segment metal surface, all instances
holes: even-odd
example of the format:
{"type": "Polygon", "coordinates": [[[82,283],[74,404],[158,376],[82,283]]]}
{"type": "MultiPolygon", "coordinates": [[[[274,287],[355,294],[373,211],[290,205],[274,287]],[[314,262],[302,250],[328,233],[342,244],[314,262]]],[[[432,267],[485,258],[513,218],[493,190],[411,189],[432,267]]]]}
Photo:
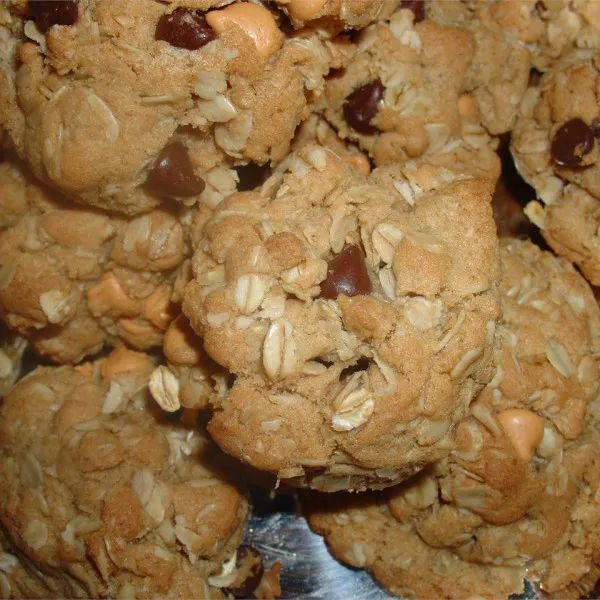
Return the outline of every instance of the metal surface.
{"type": "Polygon", "coordinates": [[[381,600],[393,598],[373,582],[366,571],[347,568],[331,557],[321,536],[314,534],[309,528],[306,520],[296,514],[296,507],[292,496],[279,496],[270,501],[259,491],[253,493],[254,511],[248,523],[245,542],[259,550],[268,566],[278,559],[283,563],[284,569],[281,575],[282,598],[342,600],[358,599],[363,600],[381,600]]]}
{"type": "MultiPolygon", "coordinates": [[[[282,598],[305,600],[312,599],[335,600],[384,600],[394,598],[377,585],[365,570],[348,568],[337,561],[330,555],[322,537],[313,533],[308,526],[306,520],[297,514],[297,506],[293,496],[288,494],[271,496],[266,490],[253,489],[252,494],[253,512],[247,526],[245,543],[257,549],[262,555],[266,565],[270,565],[278,559],[284,566],[281,577],[282,598]]],[[[543,600],[543,593],[538,595],[533,585],[526,581],[524,594],[511,596],[509,600],[543,600]]]]}

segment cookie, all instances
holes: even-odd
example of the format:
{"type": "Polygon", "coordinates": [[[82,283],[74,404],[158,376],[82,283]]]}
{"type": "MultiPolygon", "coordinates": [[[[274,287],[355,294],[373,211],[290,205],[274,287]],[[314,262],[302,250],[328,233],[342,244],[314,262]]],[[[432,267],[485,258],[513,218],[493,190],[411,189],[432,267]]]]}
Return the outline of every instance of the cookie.
{"type": "Polygon", "coordinates": [[[597,214],[600,203],[600,167],[596,164],[600,153],[595,134],[596,121],[600,115],[597,97],[600,55],[588,50],[576,52],[556,63],[541,79],[536,87],[530,88],[521,106],[521,114],[512,136],[511,150],[518,170],[526,181],[534,187],[539,201],[530,203],[526,209],[528,216],[540,229],[542,234],[553,250],[575,263],[592,284],[600,284],[600,241],[597,235],[600,219],[597,214]]]}
{"type": "Polygon", "coordinates": [[[490,204],[493,182],[429,164],[379,168],[367,179],[338,156],[319,146],[308,146],[290,155],[259,190],[231,195],[217,209],[193,258],[194,279],[185,290],[183,310],[211,358],[231,373],[228,394],[214,398],[216,412],[209,425],[210,434],[227,453],[294,484],[329,490],[389,486],[444,455],[451,449],[454,427],[485,380],[497,315],[496,278],[496,239],[490,204]]]}
{"type": "Polygon", "coordinates": [[[232,482],[232,469],[195,424],[195,417],[188,426],[179,419],[168,419],[156,411],[148,393],[148,379],[155,364],[145,355],[120,348],[103,360],[77,367],[39,368],[15,386],[0,409],[0,480],[0,524],[5,552],[2,556],[0,580],[9,597],[28,597],[42,589],[44,597],[84,597],[151,596],[225,598],[236,577],[236,549],[242,538],[248,503],[232,482]]]}
{"type": "Polygon", "coordinates": [[[455,448],[450,456],[394,489],[353,499],[343,495],[334,500],[313,495],[307,501],[309,523],[325,538],[334,556],[346,563],[369,570],[385,588],[400,596],[464,598],[473,597],[498,598],[522,591],[523,578],[541,582],[542,591],[562,597],[580,597],[594,586],[599,573],[595,562],[600,556],[600,507],[596,499],[599,492],[600,441],[593,409],[586,414],[598,391],[598,358],[600,313],[590,287],[568,262],[540,249],[529,242],[505,239],[501,246],[503,274],[500,290],[503,313],[494,358],[495,376],[471,406],[470,415],[458,425],[455,448]]]}
{"type": "Polygon", "coordinates": [[[507,2],[500,0],[493,0],[489,2],[428,2],[428,9],[433,12],[444,15],[455,22],[476,20],[493,29],[500,29],[523,45],[530,51],[533,68],[544,71],[556,61],[575,49],[600,48],[600,8],[595,2],[587,0],[545,0],[541,3],[534,0],[522,0],[518,2],[507,2]]]}
{"type": "Polygon", "coordinates": [[[527,51],[508,42],[501,33],[472,25],[458,27],[451,22],[439,23],[432,19],[424,19],[423,4],[413,3],[415,9],[401,8],[387,20],[369,26],[358,36],[358,53],[346,69],[333,72],[328,76],[323,97],[315,106],[334,126],[342,137],[356,142],[367,151],[377,165],[404,161],[437,152],[458,138],[462,138],[474,148],[496,147],[496,141],[489,136],[506,132],[513,124],[519,102],[526,88],[529,75],[529,60],[527,51]],[[501,56],[502,67],[493,67],[501,56]]]}
{"type": "Polygon", "coordinates": [[[5,326],[0,325],[0,398],[8,393],[21,374],[22,361],[23,355],[27,348],[27,340],[15,333],[8,331],[5,326]]]}
{"type": "Polygon", "coordinates": [[[77,202],[134,215],[157,207],[166,197],[189,204],[197,202],[206,186],[205,172],[217,167],[229,168],[234,163],[280,161],[285,155],[296,127],[308,114],[307,97],[319,90],[323,76],[335,62],[331,46],[314,34],[286,37],[278,27],[277,15],[262,4],[211,0],[165,3],[142,0],[69,0],[56,9],[43,1],[14,0],[1,8],[2,38],[7,39],[0,88],[0,128],[4,128],[19,155],[23,157],[36,175],[77,202]]]}
{"type": "Polygon", "coordinates": [[[211,211],[203,205],[192,213],[189,208],[166,205],[141,216],[128,218],[76,205],[35,181],[17,161],[10,159],[0,165],[0,318],[11,328],[27,338],[38,353],[56,362],[76,362],[99,351],[104,344],[118,345],[124,342],[140,350],[162,345],[163,336],[170,322],[179,312],[171,300],[171,295],[186,256],[190,255],[194,237],[211,211]]]}

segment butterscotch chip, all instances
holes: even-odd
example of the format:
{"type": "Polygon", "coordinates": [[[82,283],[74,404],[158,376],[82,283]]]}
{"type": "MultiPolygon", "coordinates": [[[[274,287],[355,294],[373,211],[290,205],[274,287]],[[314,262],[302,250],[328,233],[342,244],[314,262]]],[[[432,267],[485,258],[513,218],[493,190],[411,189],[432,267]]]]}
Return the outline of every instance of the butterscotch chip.
{"type": "Polygon", "coordinates": [[[485,381],[497,311],[494,287],[496,238],[489,202],[493,181],[471,177],[467,166],[456,171],[433,163],[379,168],[367,179],[333,152],[319,145],[306,145],[285,160],[259,190],[230,195],[208,223],[193,260],[194,277],[185,290],[183,310],[211,358],[235,377],[213,399],[216,411],[209,426],[210,433],[226,452],[295,484],[330,490],[389,486],[446,454],[451,447],[456,421],[464,415],[469,399],[485,381]]]}
{"type": "Polygon", "coordinates": [[[139,350],[162,345],[163,334],[179,311],[171,300],[177,280],[194,243],[197,224],[202,222],[211,209],[204,207],[193,212],[187,208],[159,208],[138,217],[122,217],[77,205],[34,180],[17,160],[9,157],[0,167],[0,317],[10,328],[30,341],[36,352],[58,363],[76,362],[99,351],[105,344],[118,345],[124,341],[139,350]]]}
{"type": "MultiPolygon", "coordinates": [[[[210,583],[234,554],[242,538],[248,503],[237,488],[223,479],[219,455],[199,428],[187,428],[181,420],[158,418],[148,391],[149,375],[155,365],[146,355],[120,350],[86,368],[38,368],[11,391],[0,408],[0,546],[2,594],[8,597],[89,597],[146,596],[227,598],[219,582],[210,583]]],[[[232,481],[230,468],[226,480],[232,481]]]]}
{"type": "Polygon", "coordinates": [[[529,218],[540,230],[545,239],[554,251],[575,263],[592,284],[600,285],[600,248],[598,239],[600,192],[600,170],[597,165],[600,152],[595,132],[600,114],[596,97],[596,89],[600,80],[599,69],[600,56],[596,50],[577,50],[557,62],[543,75],[538,84],[529,89],[520,107],[520,117],[512,136],[511,150],[517,167],[523,177],[535,190],[538,199],[528,203],[525,211],[529,218]]]}
{"type": "Polygon", "coordinates": [[[600,509],[599,502],[600,436],[597,431],[598,349],[600,342],[600,312],[590,287],[569,263],[527,242],[506,239],[501,242],[502,277],[500,289],[502,312],[494,355],[495,375],[472,404],[467,418],[458,425],[455,448],[447,458],[384,494],[368,494],[359,499],[343,496],[331,501],[315,494],[307,497],[310,525],[324,536],[335,557],[351,565],[368,569],[385,588],[400,596],[463,598],[473,597],[498,598],[522,591],[523,579],[541,583],[541,590],[558,597],[582,597],[595,586],[597,578],[595,563],[600,556],[600,509]]]}
{"type": "MultiPolygon", "coordinates": [[[[37,177],[79,203],[133,215],[146,212],[160,205],[166,197],[187,205],[214,203],[235,186],[234,164],[261,163],[283,160],[296,127],[309,115],[308,100],[320,93],[323,78],[331,66],[340,66],[348,57],[347,43],[311,32],[297,36],[282,33],[280,13],[255,2],[208,0],[180,5],[142,0],[98,0],[60,5],[74,7],[77,19],[53,23],[31,11],[27,0],[16,0],[1,6],[3,76],[0,80],[0,125],[21,158],[25,160],[37,177]]],[[[351,1],[351,15],[361,15],[363,2],[351,1]]],[[[375,7],[367,22],[379,13],[375,7]]]]}

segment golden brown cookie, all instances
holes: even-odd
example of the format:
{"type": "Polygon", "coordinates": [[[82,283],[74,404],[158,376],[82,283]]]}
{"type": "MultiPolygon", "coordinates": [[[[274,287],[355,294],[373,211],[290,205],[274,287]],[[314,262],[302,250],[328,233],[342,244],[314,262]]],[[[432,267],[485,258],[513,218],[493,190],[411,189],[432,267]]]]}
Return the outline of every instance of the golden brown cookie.
{"type": "Polygon", "coordinates": [[[236,549],[241,540],[248,503],[234,484],[230,466],[226,472],[222,457],[192,420],[169,418],[156,409],[148,391],[148,379],[155,365],[146,355],[118,348],[105,359],[77,367],[39,368],[21,381],[5,399],[0,411],[0,528],[4,550],[0,555],[0,585],[8,597],[132,597],[229,598],[226,587],[236,582],[236,549]]]}
{"type": "Polygon", "coordinates": [[[77,202],[134,215],[152,209],[168,197],[189,205],[201,200],[210,171],[237,163],[278,161],[284,157],[296,126],[308,115],[307,96],[318,91],[335,53],[316,33],[286,37],[278,27],[278,12],[258,3],[210,0],[169,3],[140,0],[69,0],[53,6],[44,1],[15,0],[0,7],[0,26],[6,43],[0,54],[3,65],[0,80],[0,127],[5,130],[19,155],[24,158],[36,175],[77,202]]]}
{"type": "Polygon", "coordinates": [[[179,310],[171,301],[172,293],[198,231],[211,211],[205,205],[193,210],[180,206],[167,204],[141,216],[129,218],[74,204],[33,179],[19,162],[9,159],[0,165],[0,318],[11,328],[27,338],[38,353],[60,363],[75,362],[100,350],[105,343],[116,345],[125,343],[140,350],[162,345],[163,334],[179,310]]]}
{"type": "Polygon", "coordinates": [[[324,536],[334,556],[347,563],[368,569],[385,588],[398,595],[455,598],[481,597],[498,598],[521,590],[523,578],[541,581],[541,589],[562,598],[582,596],[595,585],[598,571],[595,562],[600,556],[600,507],[598,503],[600,464],[600,436],[597,431],[598,349],[600,342],[600,312],[590,287],[568,262],[541,250],[529,242],[506,240],[501,243],[502,279],[500,290],[503,313],[494,356],[495,376],[471,406],[469,416],[457,426],[456,447],[447,458],[385,494],[330,500],[312,495],[307,504],[311,526],[324,536]]]}
{"type": "Polygon", "coordinates": [[[496,290],[496,239],[490,204],[493,182],[429,163],[378,169],[367,179],[335,154],[321,146],[307,146],[290,155],[259,190],[231,195],[216,211],[193,258],[194,280],[186,287],[183,309],[212,359],[233,374],[227,394],[214,397],[216,411],[208,429],[219,445],[233,456],[294,483],[328,490],[386,487],[445,455],[451,447],[455,423],[463,416],[473,396],[485,381],[497,313],[496,290]]]}
{"type": "Polygon", "coordinates": [[[590,50],[579,50],[556,62],[544,75],[536,86],[529,89],[520,108],[521,114],[512,136],[511,150],[518,170],[526,181],[534,187],[539,201],[531,202],[526,209],[528,216],[540,229],[542,234],[553,250],[577,264],[589,281],[596,285],[600,283],[600,241],[598,237],[600,197],[600,169],[597,164],[600,156],[600,147],[595,137],[600,115],[598,96],[600,54],[590,50]]]}

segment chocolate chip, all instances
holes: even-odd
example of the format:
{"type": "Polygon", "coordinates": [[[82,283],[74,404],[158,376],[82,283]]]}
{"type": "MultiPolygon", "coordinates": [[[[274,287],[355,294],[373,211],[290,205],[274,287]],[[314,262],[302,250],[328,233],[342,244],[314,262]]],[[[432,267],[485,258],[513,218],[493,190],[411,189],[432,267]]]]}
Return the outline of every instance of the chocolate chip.
{"type": "Polygon", "coordinates": [[[332,80],[339,79],[343,77],[345,73],[345,69],[343,68],[338,68],[336,69],[332,69],[325,75],[325,79],[328,80],[332,80]]]}
{"type": "Polygon", "coordinates": [[[401,8],[409,9],[413,12],[414,16],[414,22],[415,24],[424,20],[425,18],[425,4],[423,0],[401,0],[401,8]]]}
{"type": "Polygon", "coordinates": [[[29,0],[28,4],[30,13],[40,31],[45,33],[48,29],[54,25],[72,25],[76,23],[78,19],[78,0],[29,0]]]}
{"type": "Polygon", "coordinates": [[[343,107],[344,116],[346,121],[352,128],[360,133],[367,134],[371,134],[377,132],[377,128],[371,124],[371,121],[376,115],[385,89],[380,79],[377,79],[359,88],[353,92],[347,97],[343,107]]]}
{"type": "Polygon", "coordinates": [[[176,141],[170,143],[162,150],[148,174],[146,185],[149,190],[157,194],[172,197],[187,197],[199,194],[204,190],[205,184],[203,180],[195,175],[186,147],[181,143],[176,141]]]}
{"type": "Polygon", "coordinates": [[[189,50],[197,50],[217,38],[212,28],[208,25],[202,13],[200,12],[182,8],[177,8],[172,13],[163,15],[160,19],[157,25],[155,35],[155,40],[162,40],[167,42],[172,46],[189,50]]]}
{"type": "Polygon", "coordinates": [[[259,584],[264,573],[264,568],[262,558],[258,551],[251,547],[242,545],[237,549],[236,562],[236,577],[233,583],[226,589],[236,598],[249,598],[259,584]]]}
{"type": "Polygon", "coordinates": [[[251,162],[250,164],[238,167],[236,169],[239,178],[239,182],[237,188],[238,191],[250,191],[262,185],[268,178],[271,174],[271,169],[270,165],[257,165],[251,162]]]}
{"type": "Polygon", "coordinates": [[[361,249],[356,245],[349,245],[344,248],[341,253],[331,260],[328,265],[327,278],[321,284],[321,295],[327,298],[335,299],[339,294],[343,294],[347,296],[352,296],[369,294],[372,289],[371,282],[367,271],[364,254],[361,249]]]}
{"type": "Polygon", "coordinates": [[[555,163],[560,166],[573,167],[579,166],[584,156],[593,150],[594,142],[594,134],[591,128],[581,119],[575,118],[562,125],[556,132],[552,141],[551,148],[552,157],[555,163]]]}

